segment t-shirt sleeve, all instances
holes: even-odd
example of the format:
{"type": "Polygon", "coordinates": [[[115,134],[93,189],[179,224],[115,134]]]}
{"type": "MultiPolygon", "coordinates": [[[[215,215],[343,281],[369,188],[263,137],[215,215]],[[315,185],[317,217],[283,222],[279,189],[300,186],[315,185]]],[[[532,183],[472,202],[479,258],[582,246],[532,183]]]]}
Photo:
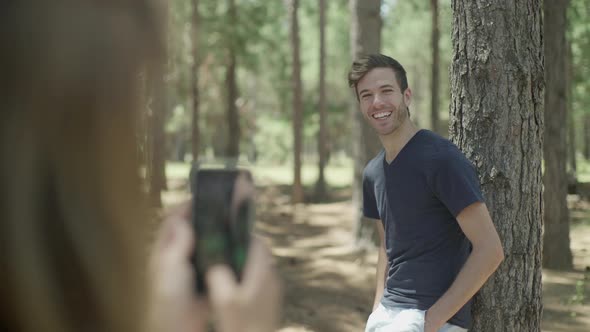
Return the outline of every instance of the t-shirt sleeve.
{"type": "Polygon", "coordinates": [[[377,207],[373,182],[368,175],[364,171],[363,176],[363,184],[362,182],[363,190],[363,215],[368,218],[375,219],[380,219],[380,216],[377,207]]]}
{"type": "Polygon", "coordinates": [[[460,151],[451,151],[439,157],[434,161],[432,166],[431,185],[435,194],[456,218],[463,209],[476,202],[483,202],[483,196],[481,192],[479,181],[475,168],[467,158],[460,151]]]}

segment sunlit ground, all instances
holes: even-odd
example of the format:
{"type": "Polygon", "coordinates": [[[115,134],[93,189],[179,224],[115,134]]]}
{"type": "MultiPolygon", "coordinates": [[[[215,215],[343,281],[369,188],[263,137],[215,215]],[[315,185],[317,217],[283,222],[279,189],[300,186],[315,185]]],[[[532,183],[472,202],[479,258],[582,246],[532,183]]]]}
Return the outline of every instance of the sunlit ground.
{"type": "Polygon", "coordinates": [[[570,246],[574,259],[574,271],[555,271],[544,269],[543,274],[543,303],[544,307],[542,328],[544,332],[573,331],[590,331],[590,202],[585,202],[572,195],[569,200],[571,222],[570,227],[570,246]]]}
{"type": "MultiPolygon", "coordinates": [[[[267,165],[257,164],[247,167],[253,174],[256,183],[260,185],[273,183],[274,184],[287,185],[293,183],[293,167],[290,165],[267,165]]],[[[346,165],[328,165],[325,170],[326,181],[333,187],[345,187],[351,184],[353,173],[352,164],[346,165]]],[[[190,170],[190,163],[168,162],[166,168],[167,177],[170,179],[186,178],[190,170]]],[[[306,186],[314,184],[318,176],[318,165],[304,164],[301,170],[302,183],[306,186]]]]}
{"type": "MultiPolygon", "coordinates": [[[[376,253],[359,251],[354,246],[354,225],[352,221],[352,207],[349,200],[352,166],[330,165],[326,170],[326,178],[337,198],[326,204],[307,204],[294,207],[289,204],[290,184],[292,180],[292,166],[266,166],[256,165],[250,167],[258,186],[256,232],[267,240],[276,258],[286,291],[283,320],[280,332],[331,332],[362,331],[372,301],[376,253]]],[[[590,332],[590,272],[585,271],[590,268],[590,203],[570,194],[568,198],[572,222],[570,234],[575,271],[543,271],[543,313],[542,332],[590,332]]],[[[168,163],[169,190],[162,195],[166,205],[188,198],[187,179],[190,166],[185,163],[168,163]]],[[[305,165],[302,170],[302,181],[309,190],[317,178],[317,165],[305,165]]],[[[588,163],[578,163],[578,169],[582,171],[579,177],[590,180],[588,163]]]]}

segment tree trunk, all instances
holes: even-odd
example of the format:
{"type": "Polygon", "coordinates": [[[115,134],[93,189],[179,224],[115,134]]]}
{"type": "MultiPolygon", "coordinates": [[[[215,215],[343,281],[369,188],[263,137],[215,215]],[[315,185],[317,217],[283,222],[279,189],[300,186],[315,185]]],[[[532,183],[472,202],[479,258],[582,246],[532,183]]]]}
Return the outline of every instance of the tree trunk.
{"type": "Polygon", "coordinates": [[[193,61],[191,69],[191,80],[192,102],[192,129],[191,150],[194,163],[198,160],[200,148],[199,107],[199,94],[198,83],[200,59],[198,50],[199,46],[198,44],[199,38],[199,25],[200,21],[198,7],[199,0],[192,0],[192,28],[191,32],[192,42],[192,53],[193,61]]]}
{"type": "MultiPolygon", "coordinates": [[[[231,160],[237,161],[239,154],[240,133],[239,116],[236,104],[236,101],[238,97],[238,89],[236,79],[236,40],[237,36],[234,28],[232,28],[228,47],[228,63],[226,69],[227,104],[228,138],[228,144],[226,150],[226,156],[231,160]]],[[[229,0],[228,7],[228,21],[236,25],[237,16],[235,0],[229,0]]]]}
{"type": "MultiPolygon", "coordinates": [[[[365,220],[362,216],[362,172],[368,161],[377,155],[382,147],[377,135],[366,122],[358,108],[358,102],[355,96],[351,97],[352,129],[353,158],[354,162],[353,195],[352,199],[355,213],[357,245],[362,246],[378,244],[373,222],[365,220]]],[[[382,22],[380,15],[381,0],[349,0],[351,16],[351,26],[350,35],[352,60],[357,59],[363,56],[380,52],[382,22]]]]}
{"type": "MultiPolygon", "coordinates": [[[[576,134],[575,123],[572,106],[568,99],[567,126],[567,153],[569,166],[568,169],[568,184],[575,184],[577,181],[577,166],[576,153],[577,149],[576,138],[576,134]]],[[[568,93],[568,98],[572,96],[568,93]]]]}
{"type": "Polygon", "coordinates": [[[439,117],[439,68],[440,64],[439,57],[439,38],[438,5],[438,0],[431,0],[432,18],[432,34],[431,38],[432,56],[431,94],[431,126],[432,130],[440,134],[444,134],[442,132],[443,128],[441,128],[439,117]]]}
{"type": "Polygon", "coordinates": [[[584,120],[584,134],[583,138],[584,144],[584,152],[583,154],[586,160],[590,160],[590,113],[586,112],[583,116],[584,120]]]}
{"type": "Polygon", "coordinates": [[[146,172],[146,176],[148,180],[150,203],[153,207],[162,207],[161,192],[166,189],[165,160],[165,139],[164,124],[166,117],[166,88],[163,76],[164,71],[162,66],[155,70],[151,79],[151,111],[148,117],[148,142],[147,146],[148,150],[148,154],[146,172]]]}
{"type": "Polygon", "coordinates": [[[567,205],[567,173],[566,169],[567,153],[566,137],[567,121],[567,106],[566,93],[567,75],[566,58],[563,53],[566,48],[566,12],[568,5],[568,0],[545,1],[544,8],[545,74],[546,87],[545,94],[544,177],[544,224],[543,267],[563,270],[572,268],[572,255],[570,250],[569,227],[569,215],[567,205]]]}
{"type": "Polygon", "coordinates": [[[294,204],[304,202],[304,197],[301,179],[301,170],[302,162],[301,158],[302,148],[302,129],[303,111],[302,88],[301,76],[300,47],[298,15],[299,0],[291,0],[289,4],[289,9],[291,20],[291,35],[292,57],[292,73],[293,95],[293,131],[294,139],[293,143],[294,147],[294,174],[292,200],[294,204]]]}
{"type": "Polygon", "coordinates": [[[576,145],[575,138],[575,124],[574,120],[572,104],[570,99],[572,95],[568,93],[567,135],[568,135],[567,142],[568,167],[567,172],[567,194],[577,194],[577,188],[578,184],[577,177],[576,145]]]}
{"type": "Polygon", "coordinates": [[[543,104],[544,100],[542,6],[541,0],[501,1],[485,3],[468,0],[452,0],[453,18],[452,38],[453,54],[451,73],[451,91],[450,138],[476,166],[487,205],[503,243],[506,259],[475,297],[473,311],[474,322],[471,331],[485,332],[520,331],[540,331],[542,306],[541,261],[542,235],[542,178],[543,104]]]}
{"type": "Polygon", "coordinates": [[[575,185],[577,181],[576,178],[577,171],[576,150],[576,134],[573,107],[573,97],[572,84],[574,76],[572,62],[573,64],[572,46],[566,37],[566,70],[567,76],[565,79],[566,83],[567,117],[567,151],[569,166],[568,176],[569,180],[568,184],[575,185]]]}
{"type": "Polygon", "coordinates": [[[319,163],[318,168],[318,179],[316,185],[316,198],[318,201],[322,201],[326,199],[326,184],[324,172],[327,160],[327,146],[328,142],[326,123],[325,81],[325,70],[326,62],[325,51],[326,7],[326,0],[319,0],[319,19],[320,41],[320,48],[319,83],[319,103],[318,101],[319,117],[318,146],[319,163]]]}

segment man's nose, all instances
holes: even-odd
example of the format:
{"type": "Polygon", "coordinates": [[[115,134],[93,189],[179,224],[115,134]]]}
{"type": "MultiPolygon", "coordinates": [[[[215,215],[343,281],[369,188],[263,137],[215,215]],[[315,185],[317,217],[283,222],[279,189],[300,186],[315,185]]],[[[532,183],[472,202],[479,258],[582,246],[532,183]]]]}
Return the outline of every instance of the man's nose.
{"type": "Polygon", "coordinates": [[[381,94],[376,94],[373,101],[373,107],[377,107],[376,108],[383,106],[384,104],[383,98],[379,95],[381,94]]]}

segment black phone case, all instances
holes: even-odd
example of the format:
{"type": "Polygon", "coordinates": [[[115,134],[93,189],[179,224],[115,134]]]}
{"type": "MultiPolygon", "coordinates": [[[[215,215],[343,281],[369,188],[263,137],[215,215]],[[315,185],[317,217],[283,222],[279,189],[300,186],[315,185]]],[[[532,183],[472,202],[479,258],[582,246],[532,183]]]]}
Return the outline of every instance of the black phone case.
{"type": "Polygon", "coordinates": [[[193,205],[192,222],[196,235],[196,245],[192,260],[196,273],[196,287],[198,292],[206,293],[204,278],[206,270],[211,266],[217,264],[228,264],[234,272],[239,281],[245,264],[250,241],[250,234],[254,211],[252,197],[239,202],[235,217],[231,217],[230,208],[234,190],[235,181],[240,173],[245,174],[250,183],[252,179],[249,171],[234,169],[192,169],[191,174],[191,190],[193,194],[193,205]]]}

